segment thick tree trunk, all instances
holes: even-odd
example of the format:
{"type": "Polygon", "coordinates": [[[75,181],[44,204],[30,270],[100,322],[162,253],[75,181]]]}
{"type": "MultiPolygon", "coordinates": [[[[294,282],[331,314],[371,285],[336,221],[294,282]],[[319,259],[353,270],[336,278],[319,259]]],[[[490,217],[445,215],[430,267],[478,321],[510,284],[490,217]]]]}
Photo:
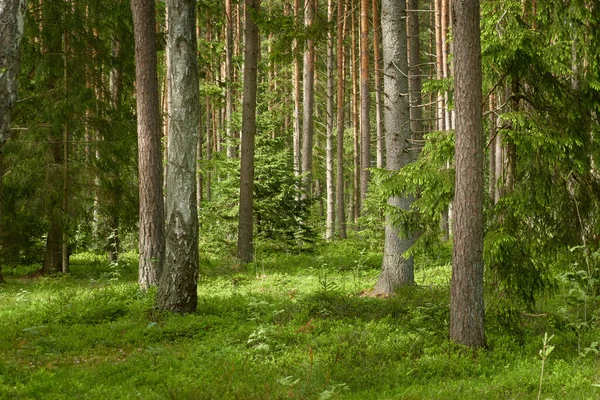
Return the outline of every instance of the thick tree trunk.
{"type": "MultiPolygon", "coordinates": [[[[312,196],[312,164],[313,148],[314,114],[315,58],[315,51],[314,40],[308,37],[304,54],[303,90],[303,94],[302,151],[302,157],[303,189],[302,197],[305,198],[312,196]]],[[[313,23],[315,2],[312,0],[305,0],[305,27],[309,30],[313,23]]]]}
{"type": "MultiPolygon", "coordinates": [[[[2,50],[0,53],[0,220],[1,218],[1,200],[3,169],[2,164],[4,144],[10,136],[10,131],[11,111],[17,99],[17,81],[19,73],[19,62],[21,41],[23,34],[24,21],[23,21],[26,5],[26,0],[5,0],[0,8],[0,47],[2,50]]],[[[2,266],[0,263],[0,283],[4,282],[2,274],[2,266]]],[[[2,233],[0,228],[0,247],[2,233]]]]}
{"type": "MultiPolygon", "coordinates": [[[[413,160],[409,150],[411,138],[409,98],[405,95],[409,90],[408,76],[406,6],[405,1],[387,0],[382,0],[382,28],[384,67],[385,126],[386,134],[386,168],[392,171],[398,171],[413,160]]],[[[400,232],[398,228],[391,223],[391,218],[386,216],[384,252],[382,270],[374,289],[375,293],[392,294],[398,286],[414,284],[414,262],[412,257],[405,258],[404,253],[415,243],[411,232],[400,232]]],[[[409,210],[413,200],[412,196],[395,196],[388,199],[388,205],[404,210],[409,210]]]]}
{"type": "Polygon", "coordinates": [[[344,185],[344,134],[345,122],[344,118],[345,98],[345,74],[344,37],[346,22],[345,16],[346,0],[338,0],[338,5],[337,10],[338,14],[337,19],[337,83],[337,168],[336,191],[337,218],[338,226],[338,234],[341,239],[346,238],[346,223],[345,208],[344,185]]]}
{"type": "Polygon", "coordinates": [[[195,312],[197,305],[197,284],[199,263],[198,244],[198,225],[196,187],[196,154],[198,135],[199,105],[196,26],[196,2],[192,0],[168,0],[170,29],[167,40],[170,54],[170,77],[171,102],[169,134],[169,167],[167,179],[166,214],[166,250],[165,263],[156,297],[156,304],[159,309],[182,313],[195,312]]]}
{"type": "Polygon", "coordinates": [[[482,88],[481,53],[480,40],[480,9],[478,0],[453,2],[453,30],[454,40],[456,132],[456,184],[454,205],[453,256],[450,309],[450,337],[453,341],[472,347],[479,347],[485,345],[484,323],[483,268],[483,204],[484,190],[483,167],[482,88]]]}
{"type": "Polygon", "coordinates": [[[139,188],[139,284],[142,289],[146,289],[157,284],[163,267],[165,246],[164,227],[164,212],[161,140],[161,124],[159,112],[155,19],[155,8],[154,1],[144,0],[131,0],[134,26],[136,69],[136,85],[138,132],[139,188]]]}
{"type": "MultiPolygon", "coordinates": [[[[333,65],[334,61],[333,46],[333,32],[331,26],[328,31],[327,48],[327,112],[326,155],[326,194],[327,198],[326,227],[326,239],[330,241],[333,237],[335,228],[334,175],[333,127],[334,121],[334,88],[333,65]]],[[[328,0],[328,22],[330,26],[333,20],[333,0],[328,0]]]]}
{"type": "MultiPolygon", "coordinates": [[[[369,178],[370,158],[370,116],[369,53],[369,0],[361,0],[360,43],[360,105],[360,134],[361,138],[360,161],[360,181],[361,187],[360,192],[362,205],[367,194],[369,178]]],[[[359,208],[359,214],[362,212],[359,208]]]]}
{"type": "Polygon", "coordinates": [[[254,156],[256,125],[257,79],[258,60],[260,47],[258,28],[252,16],[259,11],[260,0],[244,0],[247,8],[246,19],[246,31],[245,35],[246,41],[244,71],[244,85],[242,119],[241,167],[240,188],[238,244],[238,260],[242,263],[250,263],[253,259],[253,198],[254,176],[254,156]]]}
{"type": "Polygon", "coordinates": [[[374,61],[375,88],[376,114],[376,133],[377,137],[376,144],[376,164],[377,168],[384,168],[384,143],[385,139],[384,134],[383,108],[381,74],[380,36],[380,21],[379,4],[380,0],[372,0],[373,26],[373,39],[374,61]]]}

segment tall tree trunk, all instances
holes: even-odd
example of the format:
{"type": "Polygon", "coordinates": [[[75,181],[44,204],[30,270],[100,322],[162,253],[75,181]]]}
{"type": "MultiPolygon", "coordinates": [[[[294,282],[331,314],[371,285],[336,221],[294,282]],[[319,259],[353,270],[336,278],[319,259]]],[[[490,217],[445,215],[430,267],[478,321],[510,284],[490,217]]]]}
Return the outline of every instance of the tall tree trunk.
{"type": "Polygon", "coordinates": [[[258,60],[260,48],[258,28],[254,20],[255,15],[259,12],[260,0],[245,0],[246,8],[246,29],[245,36],[246,40],[244,70],[244,82],[242,126],[240,193],[240,202],[238,241],[238,260],[242,263],[250,263],[253,259],[253,198],[254,176],[254,157],[256,124],[257,78],[258,60]]]}
{"type": "MultiPolygon", "coordinates": [[[[409,90],[408,73],[407,47],[406,3],[402,1],[390,0],[382,0],[382,28],[384,67],[385,126],[386,134],[386,168],[392,171],[398,171],[413,160],[409,150],[411,138],[410,119],[410,106],[407,94],[409,90]]],[[[374,289],[375,293],[392,294],[398,286],[414,284],[414,262],[412,257],[405,258],[404,253],[415,243],[411,232],[400,232],[398,228],[392,224],[390,215],[386,217],[384,250],[382,270],[374,289]]],[[[393,196],[388,199],[388,204],[403,210],[409,210],[413,200],[412,196],[393,196]]]]}
{"type": "MultiPolygon", "coordinates": [[[[301,82],[300,63],[298,39],[294,39],[294,44],[293,83],[293,99],[294,103],[293,120],[293,150],[294,170],[296,175],[300,176],[302,172],[301,167],[301,124],[300,120],[301,106],[301,82]]],[[[294,0],[294,10],[295,26],[300,27],[300,0],[294,0]]]]}
{"type": "Polygon", "coordinates": [[[379,4],[380,0],[372,0],[373,36],[374,62],[375,87],[376,115],[376,133],[377,137],[376,146],[376,164],[377,168],[384,168],[384,128],[382,100],[381,68],[380,41],[380,25],[379,4]]]}
{"type": "Polygon", "coordinates": [[[197,305],[197,284],[199,263],[198,244],[198,227],[196,181],[196,154],[198,135],[199,105],[196,22],[196,0],[168,0],[170,28],[167,39],[170,55],[170,77],[171,102],[169,134],[169,167],[167,179],[166,214],[166,248],[165,263],[156,297],[156,304],[159,309],[182,313],[195,312],[197,305]]]}
{"type": "Polygon", "coordinates": [[[235,135],[232,128],[234,107],[233,100],[234,69],[233,60],[234,43],[233,38],[233,19],[232,0],[225,0],[226,22],[226,74],[227,78],[226,83],[226,118],[225,125],[227,138],[229,142],[227,149],[227,154],[230,159],[236,157],[237,151],[237,146],[234,145],[235,135]]]}
{"type": "Polygon", "coordinates": [[[453,29],[454,41],[456,132],[456,184],[454,205],[453,256],[450,308],[450,337],[453,341],[472,347],[479,347],[485,345],[484,322],[483,270],[483,203],[484,191],[483,168],[482,84],[480,33],[480,9],[478,0],[460,2],[453,2],[453,29]]]}
{"type": "MultiPolygon", "coordinates": [[[[419,4],[419,0],[407,0],[407,4],[408,10],[407,14],[408,36],[408,55],[410,106],[410,123],[412,135],[414,142],[411,147],[415,148],[419,146],[423,135],[423,118],[421,97],[422,95],[421,63],[420,26],[418,12],[419,4]]],[[[415,159],[419,151],[414,151],[415,159]]]]}
{"type": "MultiPolygon", "coordinates": [[[[360,160],[361,176],[361,203],[364,203],[367,194],[369,178],[370,158],[370,113],[369,56],[369,0],[361,0],[360,43],[360,69],[361,73],[360,86],[360,95],[361,99],[360,116],[361,154],[360,160]]],[[[359,209],[359,215],[362,210],[359,209]]]]}
{"type": "Polygon", "coordinates": [[[344,185],[344,134],[345,122],[344,118],[345,98],[345,74],[344,37],[346,22],[345,14],[346,4],[346,0],[338,0],[337,14],[337,117],[337,168],[336,191],[337,220],[338,224],[338,234],[341,239],[346,238],[346,223],[345,208],[344,185]]]}
{"type": "Polygon", "coordinates": [[[351,52],[352,78],[352,106],[353,128],[353,170],[354,174],[353,189],[353,201],[352,206],[354,223],[357,223],[361,206],[360,185],[360,165],[359,132],[358,93],[358,68],[356,44],[356,19],[353,4],[355,0],[350,0],[352,5],[350,8],[351,18],[351,44],[352,48],[351,52]]]}
{"type": "Polygon", "coordinates": [[[139,188],[139,285],[144,290],[157,284],[163,267],[165,246],[164,227],[164,215],[161,140],[161,125],[159,109],[156,40],[156,26],[154,1],[144,0],[131,0],[134,26],[136,69],[136,83],[138,134],[139,188]]]}
{"type": "Polygon", "coordinates": [[[495,98],[495,93],[491,93],[489,100],[489,163],[488,186],[488,194],[494,205],[495,203],[496,175],[495,160],[496,162],[496,148],[495,144],[497,137],[496,112],[495,109],[496,105],[495,98]]]}
{"type": "Polygon", "coordinates": [[[333,75],[334,61],[333,46],[334,48],[333,37],[333,29],[332,25],[334,9],[332,0],[328,0],[328,22],[330,27],[328,31],[327,48],[327,121],[326,148],[326,192],[327,198],[326,239],[330,241],[333,237],[335,228],[334,175],[334,152],[333,148],[334,110],[334,79],[333,75]]]}
{"type": "MultiPolygon", "coordinates": [[[[68,212],[69,204],[68,200],[69,186],[69,143],[70,135],[68,118],[63,123],[63,178],[62,207],[63,220],[68,221],[68,212]]],[[[69,222],[63,222],[62,230],[61,267],[61,272],[65,274],[69,272],[69,248],[68,236],[69,222]]],[[[68,83],[69,78],[68,71],[68,61],[69,45],[68,40],[69,36],[66,30],[63,33],[63,56],[64,100],[68,101],[69,90],[68,83]]]]}
{"type": "MultiPolygon", "coordinates": [[[[312,161],[313,151],[314,109],[315,51],[314,40],[309,37],[306,44],[306,49],[304,53],[303,94],[302,150],[302,157],[303,189],[302,197],[305,198],[312,196],[312,161]]],[[[312,0],[305,0],[305,25],[306,29],[310,29],[313,23],[315,2],[312,0]]]]}

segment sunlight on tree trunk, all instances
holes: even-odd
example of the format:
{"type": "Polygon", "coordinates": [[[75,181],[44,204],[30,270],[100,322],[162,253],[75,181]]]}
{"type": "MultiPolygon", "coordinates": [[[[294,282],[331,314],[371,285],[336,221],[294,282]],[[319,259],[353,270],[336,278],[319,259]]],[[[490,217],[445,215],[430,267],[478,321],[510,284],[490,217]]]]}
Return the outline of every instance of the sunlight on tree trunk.
{"type": "Polygon", "coordinates": [[[164,228],[164,212],[161,139],[158,91],[155,9],[154,1],[142,0],[132,0],[131,5],[133,15],[135,42],[137,114],[138,122],[139,193],[139,285],[144,290],[158,284],[163,265],[165,247],[164,228]]]}
{"type": "Polygon", "coordinates": [[[198,245],[198,225],[196,185],[196,153],[198,136],[199,104],[196,23],[196,2],[192,0],[168,0],[170,28],[167,39],[170,55],[170,81],[171,101],[169,136],[169,166],[167,180],[166,211],[166,250],[164,267],[156,296],[156,305],[159,309],[182,313],[195,312],[197,305],[197,286],[199,262],[198,245]]]}

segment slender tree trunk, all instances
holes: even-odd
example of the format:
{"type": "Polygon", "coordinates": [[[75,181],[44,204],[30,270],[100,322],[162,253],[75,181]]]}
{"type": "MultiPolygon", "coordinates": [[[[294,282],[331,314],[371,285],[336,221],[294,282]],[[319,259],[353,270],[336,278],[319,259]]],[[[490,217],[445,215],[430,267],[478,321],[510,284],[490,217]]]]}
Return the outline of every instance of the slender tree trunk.
{"type": "MultiPolygon", "coordinates": [[[[301,82],[300,63],[298,39],[294,39],[294,62],[293,67],[294,71],[293,84],[293,99],[294,103],[293,122],[293,148],[294,170],[296,175],[300,176],[302,172],[301,167],[301,125],[300,121],[301,99],[301,82]]],[[[300,0],[294,0],[294,11],[295,25],[299,27],[300,23],[299,17],[300,15],[300,0]]]]}
{"type": "Polygon", "coordinates": [[[489,133],[489,162],[488,193],[491,200],[495,205],[496,173],[495,162],[496,160],[496,149],[495,142],[497,138],[497,130],[496,119],[495,106],[496,108],[495,99],[495,93],[491,93],[489,100],[489,112],[490,110],[489,119],[490,128],[489,133]]]}
{"type": "MultiPolygon", "coordinates": [[[[407,47],[406,3],[402,1],[390,0],[382,0],[382,28],[384,67],[384,82],[386,146],[386,168],[392,171],[398,171],[413,160],[409,150],[411,138],[410,119],[410,107],[409,100],[405,93],[409,93],[407,47]]],[[[374,289],[375,293],[392,294],[398,286],[414,284],[414,262],[412,257],[405,258],[404,254],[414,243],[412,232],[401,232],[391,221],[391,216],[386,216],[384,251],[382,270],[374,289]]],[[[388,199],[388,204],[403,210],[409,210],[413,200],[412,196],[393,196],[388,199]]]]}
{"type": "Polygon", "coordinates": [[[229,143],[227,149],[227,154],[230,159],[236,157],[237,149],[233,142],[235,139],[235,135],[232,126],[232,120],[234,108],[233,99],[234,70],[233,61],[234,42],[233,39],[233,23],[232,0],[225,0],[226,22],[226,74],[227,78],[226,83],[226,115],[225,120],[226,133],[229,143]]]}
{"type": "Polygon", "coordinates": [[[357,223],[361,206],[360,185],[360,159],[359,138],[358,97],[358,65],[356,51],[356,19],[353,5],[350,9],[352,19],[351,32],[351,43],[352,49],[351,53],[352,73],[352,93],[353,97],[352,104],[353,128],[353,161],[354,173],[353,196],[353,219],[355,224],[357,223]]]}
{"type": "Polygon", "coordinates": [[[161,141],[158,89],[155,7],[154,1],[142,0],[131,0],[134,26],[136,69],[136,85],[138,132],[139,186],[139,284],[144,290],[157,284],[162,270],[165,250],[163,187],[161,141]]]}
{"type": "MultiPolygon", "coordinates": [[[[314,111],[315,51],[314,41],[310,36],[307,40],[306,49],[304,53],[303,94],[302,151],[302,164],[301,168],[303,175],[303,192],[302,197],[305,198],[312,196],[312,159],[313,153],[314,111]]],[[[315,2],[312,0],[305,0],[305,26],[309,30],[313,23],[315,2]]]]}
{"type": "MultiPolygon", "coordinates": [[[[360,163],[361,187],[360,192],[362,205],[367,194],[369,178],[370,158],[370,116],[369,53],[369,0],[361,0],[360,44],[360,95],[361,99],[360,116],[361,153],[360,163]]],[[[361,211],[359,208],[359,216],[361,211]]]]}
{"type": "Polygon", "coordinates": [[[456,148],[456,184],[454,206],[453,262],[450,307],[450,337],[453,341],[472,347],[485,346],[484,319],[483,272],[483,201],[484,191],[483,168],[482,81],[480,35],[480,9],[478,0],[453,2],[453,28],[455,57],[454,62],[455,70],[456,148]]]}
{"type": "Polygon", "coordinates": [[[199,263],[198,244],[198,227],[196,181],[196,154],[198,135],[199,106],[196,21],[196,0],[168,0],[170,28],[167,39],[170,55],[170,77],[171,102],[169,134],[169,167],[167,179],[166,214],[166,247],[165,266],[160,278],[160,282],[156,297],[156,304],[159,309],[182,313],[195,312],[197,305],[197,284],[199,263]]]}
{"type": "MultiPolygon", "coordinates": [[[[412,138],[414,141],[411,148],[419,148],[423,135],[423,122],[422,103],[421,98],[422,94],[421,63],[420,28],[418,12],[419,4],[419,0],[407,0],[407,6],[409,11],[407,12],[408,36],[409,89],[410,93],[410,114],[412,138]]],[[[419,152],[412,150],[415,160],[419,152]]]]}
{"type": "MultiPolygon", "coordinates": [[[[69,142],[70,136],[68,119],[66,119],[63,124],[63,181],[62,204],[62,209],[63,219],[68,222],[63,222],[62,231],[61,268],[61,272],[65,274],[69,272],[69,251],[68,232],[69,228],[68,219],[68,212],[69,204],[68,200],[69,186],[69,142]]],[[[68,101],[69,90],[68,83],[69,76],[68,73],[68,61],[69,45],[68,40],[69,36],[65,29],[63,33],[63,47],[64,97],[65,101],[68,101]]]]}
{"type": "Polygon", "coordinates": [[[382,100],[381,66],[380,43],[380,25],[379,4],[380,0],[372,0],[373,26],[373,39],[374,61],[375,88],[376,114],[376,133],[377,137],[376,154],[376,162],[377,168],[384,168],[384,143],[385,139],[384,134],[384,128],[382,100]]]}
{"type": "Polygon", "coordinates": [[[333,29],[331,25],[333,18],[334,9],[332,0],[328,0],[328,22],[330,26],[328,33],[327,46],[327,115],[326,152],[326,194],[327,198],[326,227],[326,239],[330,241],[333,237],[335,228],[334,175],[334,151],[333,147],[334,111],[334,80],[333,73],[334,63],[333,56],[334,58],[333,49],[334,45],[333,40],[333,29]]]}
{"type": "Polygon", "coordinates": [[[345,208],[344,185],[344,142],[345,116],[344,112],[345,104],[345,68],[344,37],[346,22],[345,14],[346,0],[338,0],[337,15],[337,119],[337,168],[336,191],[337,218],[338,226],[338,236],[343,239],[346,238],[346,223],[345,208]]]}
{"type": "Polygon", "coordinates": [[[259,12],[260,0],[245,0],[246,8],[246,39],[244,73],[244,84],[242,126],[240,195],[240,203],[238,241],[238,258],[241,263],[250,263],[253,259],[253,198],[254,176],[254,156],[256,125],[257,79],[258,60],[260,48],[258,28],[254,20],[254,15],[259,12]]]}

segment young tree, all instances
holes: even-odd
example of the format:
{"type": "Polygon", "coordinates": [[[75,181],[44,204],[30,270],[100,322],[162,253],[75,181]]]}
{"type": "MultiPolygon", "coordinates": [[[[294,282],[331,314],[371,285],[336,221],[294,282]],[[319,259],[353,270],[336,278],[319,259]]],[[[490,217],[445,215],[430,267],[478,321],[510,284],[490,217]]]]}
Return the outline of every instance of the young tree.
{"type": "MultiPolygon", "coordinates": [[[[23,33],[23,18],[25,11],[25,0],[8,0],[3,2],[0,8],[0,46],[3,50],[0,54],[0,199],[1,195],[3,170],[2,165],[3,157],[3,148],[6,141],[10,136],[10,131],[11,111],[17,99],[17,80],[19,73],[19,66],[20,46],[23,33]]],[[[4,282],[2,274],[2,266],[0,263],[0,283],[4,282]]]]}
{"type": "MultiPolygon", "coordinates": [[[[396,172],[413,160],[409,150],[411,136],[410,121],[410,108],[407,94],[409,89],[408,80],[406,5],[405,1],[383,0],[381,16],[384,68],[385,127],[386,135],[386,168],[396,172]]],[[[374,292],[388,294],[393,293],[398,286],[414,284],[414,263],[412,257],[405,258],[404,254],[415,242],[410,232],[401,232],[391,221],[391,216],[386,216],[384,251],[382,271],[375,286],[374,292]]],[[[413,201],[412,196],[393,196],[388,199],[388,204],[401,210],[408,211],[413,201]]]]}
{"type": "Polygon", "coordinates": [[[450,338],[454,341],[472,347],[479,347],[485,345],[484,323],[483,268],[483,201],[484,191],[483,168],[482,87],[481,51],[480,42],[480,13],[479,0],[453,2],[452,23],[454,39],[456,135],[455,161],[456,165],[456,180],[454,206],[453,254],[450,309],[450,338]]]}
{"type": "Polygon", "coordinates": [[[161,124],[159,112],[158,82],[157,67],[155,2],[153,0],[131,0],[134,27],[136,70],[136,91],[138,130],[139,192],[139,284],[142,289],[146,289],[157,284],[162,270],[165,251],[162,154],[161,149],[161,124]]]}
{"type": "Polygon", "coordinates": [[[260,46],[258,28],[254,20],[259,10],[261,0],[245,0],[246,12],[245,51],[243,101],[241,157],[240,186],[238,245],[238,258],[241,263],[250,263],[253,258],[253,201],[254,179],[254,156],[256,125],[257,79],[258,61],[260,46]]]}
{"type": "Polygon", "coordinates": [[[199,116],[199,95],[196,24],[196,0],[168,0],[169,14],[169,31],[167,41],[170,54],[170,73],[169,80],[171,99],[168,145],[168,164],[166,207],[166,252],[164,269],[160,277],[160,282],[156,298],[156,304],[159,309],[182,313],[195,312],[197,305],[197,284],[199,263],[198,246],[198,226],[196,184],[196,152],[198,136],[197,132],[199,116]]]}

